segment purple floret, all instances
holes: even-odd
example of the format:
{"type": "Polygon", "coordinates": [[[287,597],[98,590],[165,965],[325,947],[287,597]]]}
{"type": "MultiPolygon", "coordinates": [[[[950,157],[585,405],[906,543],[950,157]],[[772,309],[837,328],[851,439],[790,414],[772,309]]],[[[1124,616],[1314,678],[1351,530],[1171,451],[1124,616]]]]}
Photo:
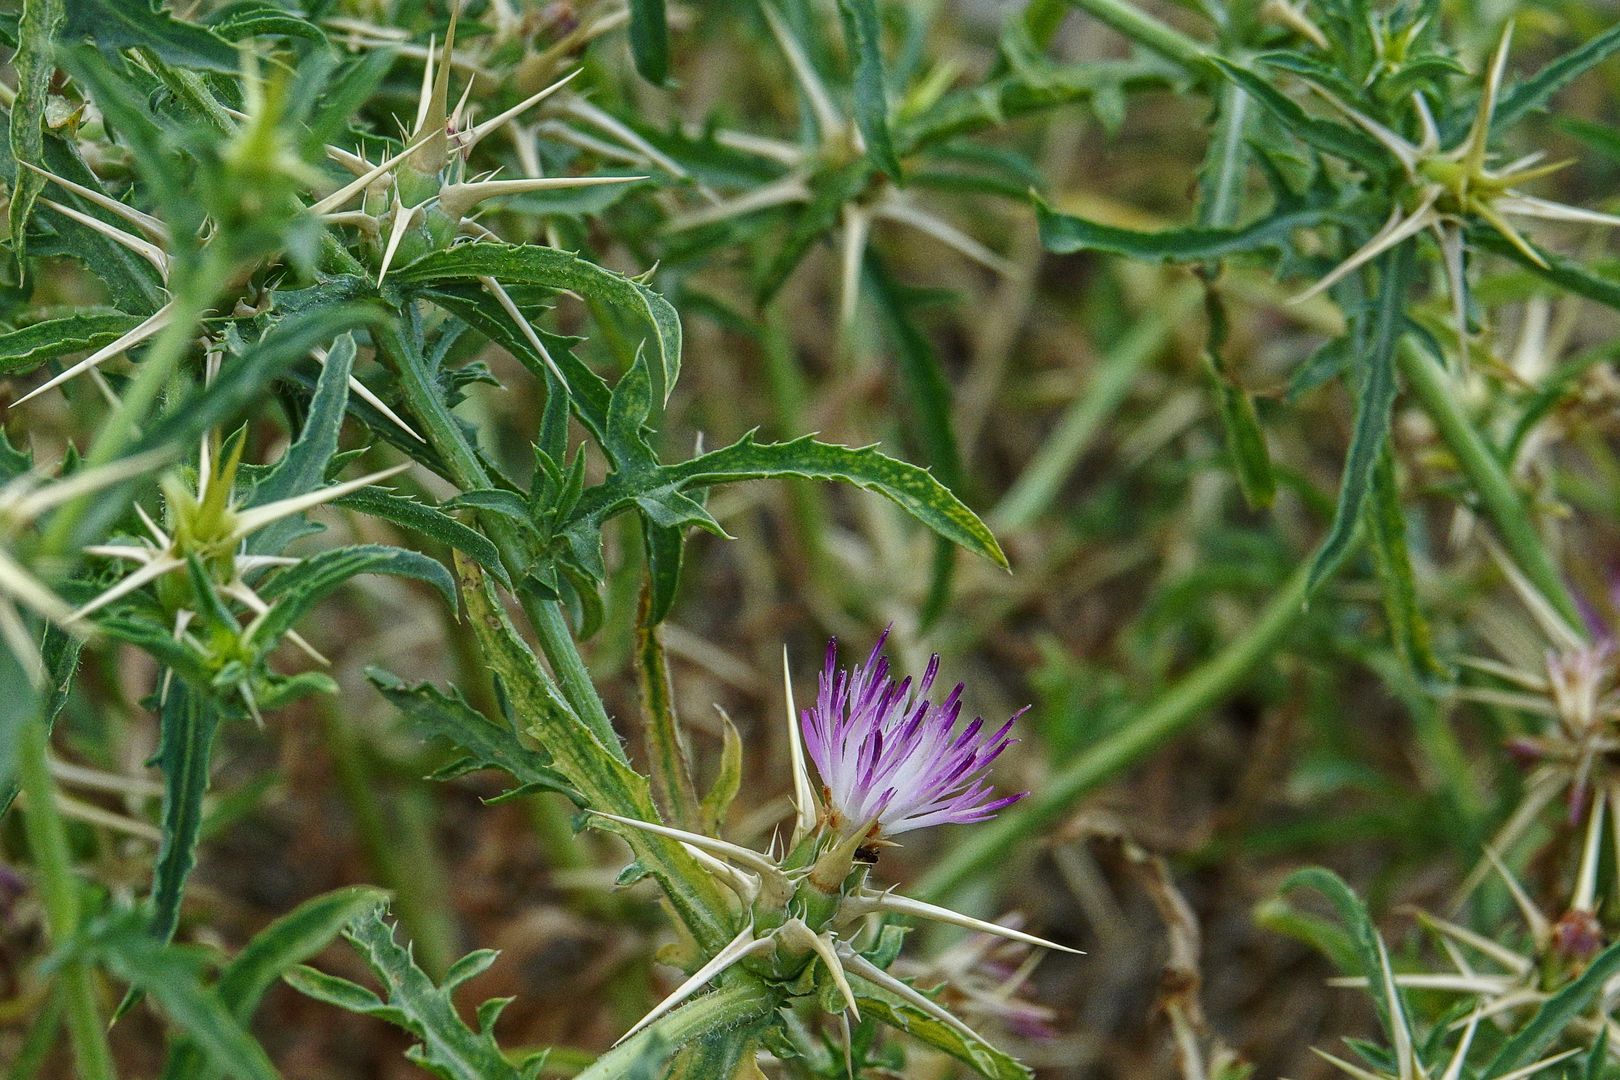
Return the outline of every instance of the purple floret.
{"type": "Polygon", "coordinates": [[[801,711],[805,747],[823,780],[825,801],[838,831],[875,827],[873,838],[888,837],[937,824],[981,822],[1028,793],[996,798],[985,776],[991,764],[1013,741],[1009,733],[1023,709],[992,732],[979,717],[958,731],[963,686],[959,684],[937,705],[927,698],[938,671],[939,657],[934,655],[916,685],[909,676],[897,683],[889,674],[889,663],[880,654],[889,632],[885,629],[864,664],[842,670],[837,667],[837,641],[830,641],[814,707],[801,711]]]}

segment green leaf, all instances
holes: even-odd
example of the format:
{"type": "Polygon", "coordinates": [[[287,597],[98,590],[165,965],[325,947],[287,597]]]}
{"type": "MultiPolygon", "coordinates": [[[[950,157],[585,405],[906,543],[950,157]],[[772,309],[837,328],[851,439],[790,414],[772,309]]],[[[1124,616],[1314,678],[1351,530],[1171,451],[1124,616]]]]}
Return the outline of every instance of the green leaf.
{"type": "Polygon", "coordinates": [[[183,68],[207,70],[229,75],[238,74],[240,60],[235,46],[204,27],[175,19],[168,11],[159,9],[149,0],[69,0],[67,21],[60,34],[63,40],[88,40],[105,53],[112,55],[125,48],[138,48],[150,51],[167,63],[183,68]]]}
{"type": "Polygon", "coordinates": [[[734,724],[723,711],[718,716],[722,726],[722,750],[714,781],[700,802],[699,815],[703,830],[708,835],[719,837],[725,817],[741,788],[742,740],[734,724]]]}
{"type": "Polygon", "coordinates": [[[893,995],[852,975],[851,982],[856,988],[856,999],[863,1016],[871,1016],[963,1062],[990,1080],[1032,1080],[1033,1072],[1010,1056],[981,1040],[970,1038],[955,1027],[944,1023],[893,995]]]}
{"type": "Polygon", "coordinates": [[[505,585],[511,584],[496,545],[480,532],[451,516],[442,509],[375,486],[367,486],[334,501],[331,505],[350,509],[390,522],[468,555],[505,585]]]}
{"type": "Polygon", "coordinates": [[[435,986],[430,977],[415,963],[409,950],[395,940],[395,928],[384,919],[381,907],[354,923],[344,934],[383,984],[387,995],[387,1018],[421,1041],[406,1056],[441,1080],[521,1080],[519,1071],[507,1061],[489,1031],[469,1028],[461,1019],[451,997],[452,986],[435,986]]]}
{"type": "MultiPolygon", "coordinates": [[[[348,383],[356,354],[356,346],[352,334],[343,334],[332,346],[321,374],[301,433],[267,474],[254,488],[246,506],[257,506],[313,491],[323,484],[328,466],[337,451],[339,436],[348,400],[348,383]]],[[[270,523],[247,539],[246,550],[252,554],[280,554],[293,539],[311,530],[300,514],[270,523]]]]}
{"type": "Polygon", "coordinates": [[[383,545],[357,545],[323,551],[279,572],[260,591],[262,598],[273,603],[271,609],[251,624],[247,636],[250,644],[262,650],[270,647],[319,600],[348,579],[362,573],[379,573],[425,581],[435,587],[454,610],[456,603],[455,583],[443,565],[436,560],[415,551],[383,545]]]}
{"type": "MultiPolygon", "coordinates": [[[[16,95],[9,112],[9,147],[14,161],[44,167],[45,111],[50,92],[50,83],[55,70],[53,36],[65,17],[64,0],[23,0],[18,30],[18,47],[11,60],[17,83],[16,95]]],[[[25,245],[27,224],[35,202],[45,183],[43,177],[18,165],[10,193],[9,222],[14,254],[20,274],[25,273],[25,245]]]]}
{"type": "Polygon", "coordinates": [[[881,49],[881,28],[875,0],[837,0],[845,42],[854,63],[853,97],[855,122],[865,142],[867,154],[874,165],[894,181],[900,181],[901,170],[890,133],[883,61],[881,49]]]}
{"type": "Polygon", "coordinates": [[[408,685],[383,669],[371,667],[365,671],[369,680],[410,722],[424,737],[443,740],[468,756],[454,768],[457,775],[475,768],[494,768],[511,775],[520,785],[512,794],[548,790],[562,793],[578,803],[583,799],[552,766],[548,756],[523,744],[513,729],[489,719],[469,705],[454,688],[448,695],[429,684],[408,685]]]}
{"type": "Polygon", "coordinates": [[[1533,260],[1517,247],[1492,229],[1476,228],[1468,231],[1469,243],[1506,257],[1517,263],[1532,274],[1571,293],[1582,296],[1620,311],[1620,280],[1611,275],[1600,275],[1572,259],[1540,247],[1536,248],[1542,262],[1533,260]]]}
{"type": "Polygon", "coordinates": [[[632,475],[615,472],[606,482],[585,492],[571,530],[578,543],[594,543],[603,520],[632,503],[643,508],[687,488],[758,479],[792,477],[846,482],[882,495],[941,536],[1006,568],[1007,560],[994,536],[976,515],[925,469],[885,456],[874,447],[853,448],[817,442],[808,436],[782,443],[758,443],[751,432],[734,444],[676,465],[665,466],[632,475]]]}
{"type": "Polygon", "coordinates": [[[342,332],[380,319],[380,309],[369,304],[330,304],[285,317],[239,355],[228,358],[211,384],[196,386],[176,400],[158,421],[150,425],[132,451],[140,452],[168,444],[192,442],[210,428],[224,426],[259,402],[267,386],[291,365],[306,358],[314,347],[327,347],[342,332]]]}
{"type": "Polygon", "coordinates": [[[142,317],[118,312],[87,311],[37,323],[0,335],[0,376],[26,373],[53,358],[74,353],[92,351],[110,343],[143,321],[142,317]]]}
{"type": "Polygon", "coordinates": [[[513,245],[479,242],[430,253],[393,272],[391,279],[397,287],[422,286],[430,287],[449,282],[476,282],[480,276],[489,276],[504,284],[536,285],[552,289],[572,291],[640,322],[647,334],[645,345],[656,362],[652,364],[659,401],[667,400],[681,369],[682,330],[677,312],[662,296],[642,283],[613,272],[569,252],[536,245],[513,245]]]}
{"type": "Polygon", "coordinates": [[[1413,242],[1406,242],[1379,259],[1382,275],[1373,316],[1373,330],[1357,395],[1355,423],[1334,515],[1329,531],[1313,560],[1307,590],[1314,590],[1337,566],[1350,547],[1375,466],[1387,442],[1397,387],[1395,372],[1395,348],[1404,326],[1404,307],[1413,265],[1413,242]]]}
{"type": "Polygon", "coordinates": [[[1346,973],[1364,976],[1369,980],[1368,990],[1386,1030],[1390,1027],[1391,1005],[1384,991],[1382,975],[1383,955],[1377,934],[1365,907],[1345,882],[1332,871],[1317,867],[1309,867],[1295,872],[1285,879],[1279,888],[1279,893],[1287,893],[1299,888],[1312,888],[1329,899],[1348,931],[1359,970],[1346,973]]]}
{"type": "Polygon", "coordinates": [[[1374,138],[1359,129],[1337,121],[1311,116],[1295,101],[1281,92],[1261,75],[1250,68],[1223,57],[1211,55],[1207,58],[1218,70],[1276,116],[1288,132],[1317,149],[1355,164],[1372,176],[1380,176],[1390,171],[1397,162],[1374,138]]]}
{"type": "Polygon", "coordinates": [[[1620,968],[1620,943],[1613,943],[1593,959],[1580,976],[1550,996],[1502,1047],[1480,1075],[1485,1080],[1502,1076],[1529,1065],[1567,1031],[1574,1020],[1586,1011],[1604,990],[1604,986],[1620,968]]]}
{"type": "Polygon", "coordinates": [[[178,923],[184,885],[193,867],[203,818],[202,802],[209,785],[213,745],[220,718],[207,697],[179,679],[171,680],[161,713],[160,736],[156,760],[164,779],[161,820],[162,840],[155,869],[150,928],[154,937],[163,942],[171,941],[178,923]]]}
{"type": "Polygon", "coordinates": [[[1620,49],[1620,24],[1616,24],[1578,48],[1558,58],[1529,79],[1517,83],[1505,90],[1499,100],[1491,122],[1493,132],[1507,129],[1532,111],[1543,107],[1557,91],[1620,49]]]}
{"type": "Polygon", "coordinates": [[[163,944],[149,935],[142,920],[124,918],[95,927],[84,947],[110,972],[158,1004],[166,1015],[191,1041],[215,1070],[242,1080],[277,1080],[279,1075],[264,1052],[232,1014],[216,991],[202,980],[208,956],[203,950],[163,944]]]}
{"type": "MultiPolygon", "coordinates": [[[[336,890],[310,899],[258,932],[227,966],[217,985],[217,995],[240,1024],[247,1025],[266,991],[293,966],[323,950],[347,925],[386,902],[387,893],[368,886],[356,886],[336,890]]],[[[206,1068],[201,1050],[188,1039],[177,1042],[171,1050],[161,1080],[212,1080],[218,1071],[206,1068]]]]}
{"type": "Polygon", "coordinates": [[[1330,207],[1301,204],[1277,208],[1247,225],[1238,228],[1194,227],[1147,232],[1115,227],[1055,211],[1036,195],[1037,219],[1042,246],[1058,255],[1090,250],[1139,258],[1180,263],[1213,261],[1236,255],[1290,248],[1294,230],[1319,226],[1335,219],[1339,213],[1330,207]]]}
{"type": "Polygon", "coordinates": [[[664,0],[629,0],[629,13],[630,19],[628,31],[632,55],[638,73],[651,84],[662,86],[668,79],[669,35],[664,0]]]}

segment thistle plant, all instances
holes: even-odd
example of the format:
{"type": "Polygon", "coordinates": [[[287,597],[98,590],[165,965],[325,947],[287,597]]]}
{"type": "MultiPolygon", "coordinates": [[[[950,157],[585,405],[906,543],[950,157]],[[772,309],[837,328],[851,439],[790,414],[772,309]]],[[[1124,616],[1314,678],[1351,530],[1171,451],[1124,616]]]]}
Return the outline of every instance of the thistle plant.
{"type": "Polygon", "coordinates": [[[26,0],[0,13],[0,191],[0,1062],[7,1077],[370,1075],[408,1039],[405,1064],[444,1078],[1254,1077],[1347,1075],[1364,1080],[1613,1080],[1620,1072],[1620,800],[1612,621],[1592,614],[1615,540],[1613,172],[1620,144],[1608,106],[1620,31],[1596,3],[1443,5],[1433,0],[1034,0],[1016,5],[789,0],[720,5],[634,0],[26,0]]]}

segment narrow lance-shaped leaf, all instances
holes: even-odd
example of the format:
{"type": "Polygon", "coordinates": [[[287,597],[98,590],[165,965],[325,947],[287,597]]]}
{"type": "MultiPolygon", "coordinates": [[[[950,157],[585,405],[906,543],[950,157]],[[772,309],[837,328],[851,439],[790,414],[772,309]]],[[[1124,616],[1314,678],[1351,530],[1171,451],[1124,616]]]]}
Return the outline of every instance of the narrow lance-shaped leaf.
{"type": "Polygon", "coordinates": [[[1416,582],[1407,540],[1405,515],[1401,503],[1393,456],[1386,447],[1375,466],[1366,514],[1372,547],[1384,585],[1384,605],[1396,651],[1408,671],[1420,678],[1444,674],[1445,669],[1433,652],[1430,629],[1418,600],[1416,582]]]}
{"type": "Polygon", "coordinates": [[[1329,900],[1347,929],[1359,971],[1353,973],[1368,978],[1370,992],[1382,1022],[1387,1030],[1391,1016],[1391,1003],[1385,999],[1381,977],[1382,955],[1376,931],[1364,906],[1345,882],[1330,870],[1312,867],[1297,871],[1284,880],[1278,891],[1285,893],[1301,888],[1315,889],[1329,900]]]}
{"type": "Polygon", "coordinates": [[[1604,992],[1605,986],[1620,969],[1620,943],[1613,943],[1593,959],[1580,976],[1546,999],[1531,1017],[1519,1027],[1480,1075],[1488,1080],[1527,1066],[1566,1032],[1574,1020],[1586,1011],[1604,992]]]}
{"type": "Polygon", "coordinates": [[[891,179],[899,181],[901,174],[889,127],[887,96],[881,46],[881,28],[875,0],[837,0],[845,40],[854,64],[854,117],[872,162],[891,179]]]}
{"type": "Polygon", "coordinates": [[[856,1001],[863,1016],[871,1016],[968,1065],[988,1080],[1030,1080],[1034,1073],[1015,1059],[982,1040],[969,1038],[966,1033],[864,982],[857,982],[856,1001]]]}
{"type": "MultiPolygon", "coordinates": [[[[553,756],[553,766],[597,809],[643,821],[657,820],[646,780],[629,767],[611,729],[606,734],[615,748],[610,750],[600,734],[574,713],[516,631],[486,578],[470,560],[458,555],[455,562],[471,626],[491,671],[500,678],[517,715],[524,717],[538,743],[553,756]]],[[[716,951],[736,934],[725,914],[728,906],[718,886],[677,843],[634,829],[623,833],[641,863],[660,881],[680,917],[705,949],[716,951]]]]}
{"type": "Polygon", "coordinates": [[[103,311],[81,313],[41,322],[0,335],[0,376],[25,373],[54,358],[78,352],[89,352],[111,343],[144,321],[140,316],[103,311]]]}
{"type": "Polygon", "coordinates": [[[477,530],[463,523],[437,507],[373,486],[367,486],[333,501],[331,505],[350,509],[391,523],[467,554],[504,585],[511,583],[495,543],[477,530]]]}
{"type": "Polygon", "coordinates": [[[169,1021],[191,1040],[211,1067],[240,1080],[279,1080],[279,1075],[263,1050],[226,1007],[215,988],[202,981],[208,956],[200,949],[163,944],[150,936],[142,920],[122,919],[94,928],[84,943],[85,950],[115,976],[155,1001],[169,1021]]]}
{"type": "Polygon", "coordinates": [[[162,807],[162,843],[156,863],[150,925],[153,936],[167,943],[173,936],[178,923],[184,886],[193,866],[203,818],[203,799],[209,784],[213,745],[219,718],[209,699],[178,678],[170,683],[162,711],[157,762],[165,780],[162,807]]]}
{"type": "Polygon", "coordinates": [[[1404,305],[1413,263],[1413,243],[1408,242],[1383,256],[1379,263],[1382,275],[1373,317],[1373,331],[1357,396],[1355,423],[1333,520],[1328,533],[1312,562],[1308,589],[1314,589],[1332,571],[1347,552],[1358,523],[1362,505],[1370,487],[1373,469],[1388,437],[1397,390],[1394,351],[1404,325],[1404,305]]]}
{"type": "Polygon", "coordinates": [[[1269,508],[1275,497],[1276,487],[1264,433],[1260,427],[1253,400],[1228,369],[1223,352],[1227,338],[1227,325],[1224,304],[1214,281],[1206,283],[1206,309],[1209,326],[1204,356],[1225,437],[1225,444],[1245,500],[1252,509],[1269,508]]]}
{"type": "Polygon", "coordinates": [[[1290,246],[1295,230],[1315,227],[1335,219],[1334,208],[1304,204],[1276,208],[1248,225],[1234,228],[1196,226],[1155,232],[1145,232],[1115,227],[1056,211],[1036,196],[1037,219],[1042,246],[1056,254],[1095,251],[1177,263],[1208,262],[1240,255],[1282,250],[1290,246]]]}
{"type": "Polygon", "coordinates": [[[668,78],[669,34],[664,0],[629,0],[629,36],[632,55],[637,71],[646,80],[656,85],[663,85],[668,78]]]}
{"type": "Polygon", "coordinates": [[[180,67],[213,71],[228,75],[237,75],[240,60],[235,46],[203,26],[175,19],[169,12],[158,9],[152,0],[69,0],[67,7],[69,17],[61,32],[64,39],[88,40],[110,55],[127,48],[147,49],[165,62],[180,67]]]}
{"type": "MultiPolygon", "coordinates": [[[[302,431],[265,478],[255,486],[246,506],[259,506],[314,490],[323,484],[328,464],[337,451],[339,437],[348,399],[348,385],[357,349],[352,335],[344,334],[333,344],[321,373],[302,431]]],[[[268,524],[247,540],[247,551],[253,554],[279,554],[292,539],[309,530],[298,515],[268,524]]]]}
{"type": "Polygon", "coordinates": [[[1511,127],[1533,110],[1543,107],[1557,91],[1620,49],[1620,24],[1616,24],[1579,47],[1553,61],[1533,76],[1512,86],[1503,92],[1492,115],[1492,131],[1500,131],[1511,127]]]}
{"type": "Polygon", "coordinates": [[[651,618],[652,597],[650,588],[643,589],[636,635],[636,662],[647,747],[651,757],[653,789],[670,822],[683,829],[693,830],[699,827],[699,809],[685,733],[675,708],[665,651],[657,624],[651,618]]]}
{"type": "Polygon", "coordinates": [[[456,601],[455,584],[448,571],[438,561],[414,551],[382,545],[358,545],[320,552],[277,574],[260,591],[261,596],[272,603],[272,608],[250,625],[247,638],[258,647],[265,648],[275,642],[320,599],[351,577],[364,573],[379,573],[422,580],[433,586],[454,609],[456,601]]]}

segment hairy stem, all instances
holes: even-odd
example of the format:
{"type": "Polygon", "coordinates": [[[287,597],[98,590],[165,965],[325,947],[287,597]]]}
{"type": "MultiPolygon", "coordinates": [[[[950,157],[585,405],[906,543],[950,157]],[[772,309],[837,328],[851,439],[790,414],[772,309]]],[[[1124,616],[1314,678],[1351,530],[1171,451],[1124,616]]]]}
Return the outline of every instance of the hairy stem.
{"type": "Polygon", "coordinates": [[[758,979],[739,972],[723,987],[704,995],[677,1009],[602,1056],[590,1067],[578,1074],[577,1080],[607,1080],[627,1075],[643,1056],[661,1045],[679,1047],[696,1039],[764,1017],[780,1005],[779,998],[758,979]]]}

